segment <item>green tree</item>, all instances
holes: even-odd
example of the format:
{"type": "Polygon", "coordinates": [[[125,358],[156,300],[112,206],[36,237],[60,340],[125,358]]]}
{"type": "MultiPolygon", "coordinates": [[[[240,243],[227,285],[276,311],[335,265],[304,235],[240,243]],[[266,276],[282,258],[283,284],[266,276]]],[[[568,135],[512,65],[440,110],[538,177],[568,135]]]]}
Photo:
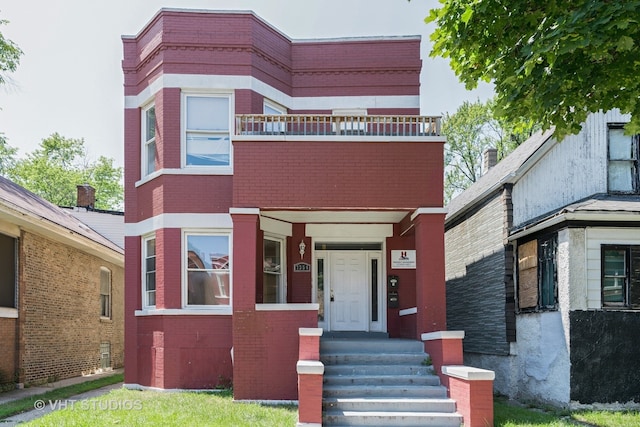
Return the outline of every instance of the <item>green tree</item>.
{"type": "MultiPolygon", "coordinates": [[[[12,41],[5,38],[3,34],[0,31],[0,85],[5,84],[7,79],[5,72],[14,72],[19,64],[20,57],[23,53],[21,49],[12,41]]],[[[0,19],[0,25],[6,25],[9,21],[0,19]]]]}
{"type": "Polygon", "coordinates": [[[23,159],[16,160],[15,164],[8,172],[8,177],[17,183],[54,204],[61,206],[75,206],[77,194],[77,185],[88,184],[96,189],[96,201],[95,208],[121,210],[123,206],[122,168],[114,167],[112,159],[101,157],[96,161],[90,161],[83,139],[66,138],[55,132],[47,138],[43,139],[39,147],[23,159]]]}
{"type": "Polygon", "coordinates": [[[495,112],[495,103],[492,99],[484,103],[479,101],[473,102],[464,102],[454,114],[445,114],[442,123],[442,132],[447,140],[445,147],[445,172],[444,195],[445,203],[449,202],[454,196],[463,191],[479,179],[482,173],[482,154],[488,148],[496,148],[498,161],[505,157],[540,127],[530,122],[522,121],[512,123],[503,118],[497,116],[495,112]]]}
{"type": "Polygon", "coordinates": [[[2,133],[0,133],[0,175],[5,176],[12,169],[14,165],[16,160],[17,148],[11,147],[2,133]]]}
{"type": "Polygon", "coordinates": [[[430,56],[441,56],[450,60],[451,67],[468,89],[476,87],[479,81],[493,82],[495,86],[496,106],[500,114],[515,122],[521,117],[527,117],[547,128],[554,125],[556,137],[578,132],[582,123],[590,112],[618,108],[624,113],[632,113],[632,120],[626,127],[628,133],[640,133],[640,80],[637,75],[640,64],[640,0],[613,1],[591,0],[560,1],[554,0],[528,1],[472,0],[440,0],[442,7],[431,10],[426,22],[434,22],[437,26],[431,38],[434,43],[430,56]]]}

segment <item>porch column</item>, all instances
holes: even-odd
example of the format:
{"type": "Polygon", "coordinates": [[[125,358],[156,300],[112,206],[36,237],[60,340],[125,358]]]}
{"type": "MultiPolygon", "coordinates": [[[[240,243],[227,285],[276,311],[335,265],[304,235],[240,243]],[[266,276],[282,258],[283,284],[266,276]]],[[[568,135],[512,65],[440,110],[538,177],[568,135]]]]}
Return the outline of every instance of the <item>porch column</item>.
{"type": "Polygon", "coordinates": [[[444,239],[444,221],[446,212],[445,208],[419,208],[412,215],[412,220],[415,226],[416,268],[416,300],[417,304],[416,325],[416,338],[420,339],[422,333],[446,330],[446,297],[445,274],[444,239]]]}
{"type": "Polygon", "coordinates": [[[257,268],[257,243],[259,224],[259,209],[230,208],[233,224],[232,277],[233,284],[232,295],[232,306],[233,312],[232,321],[233,345],[232,350],[233,372],[234,398],[239,400],[251,398],[256,379],[256,370],[260,365],[256,365],[258,361],[263,355],[256,354],[254,338],[255,332],[255,304],[257,268]]]}

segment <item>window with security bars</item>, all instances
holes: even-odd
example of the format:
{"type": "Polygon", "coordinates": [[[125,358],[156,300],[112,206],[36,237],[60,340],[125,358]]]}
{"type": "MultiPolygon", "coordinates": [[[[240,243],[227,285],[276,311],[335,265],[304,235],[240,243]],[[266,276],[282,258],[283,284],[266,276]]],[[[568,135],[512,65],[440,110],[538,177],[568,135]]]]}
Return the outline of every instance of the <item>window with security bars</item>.
{"type": "Polygon", "coordinates": [[[109,369],[111,366],[111,361],[110,342],[102,342],[100,345],[100,365],[102,370],[109,369]]]}

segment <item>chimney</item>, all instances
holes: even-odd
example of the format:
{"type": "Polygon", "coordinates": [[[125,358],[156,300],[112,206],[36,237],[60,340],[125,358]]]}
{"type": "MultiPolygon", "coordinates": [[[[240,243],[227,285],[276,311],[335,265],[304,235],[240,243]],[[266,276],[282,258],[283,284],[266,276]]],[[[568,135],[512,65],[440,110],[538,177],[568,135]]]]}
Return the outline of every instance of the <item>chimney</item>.
{"type": "Polygon", "coordinates": [[[486,148],[482,154],[483,162],[483,174],[485,174],[493,167],[497,164],[497,148],[486,148]]]}
{"type": "Polygon", "coordinates": [[[95,204],[95,189],[91,186],[87,184],[77,185],[77,200],[76,207],[83,207],[89,209],[93,209],[95,204]]]}

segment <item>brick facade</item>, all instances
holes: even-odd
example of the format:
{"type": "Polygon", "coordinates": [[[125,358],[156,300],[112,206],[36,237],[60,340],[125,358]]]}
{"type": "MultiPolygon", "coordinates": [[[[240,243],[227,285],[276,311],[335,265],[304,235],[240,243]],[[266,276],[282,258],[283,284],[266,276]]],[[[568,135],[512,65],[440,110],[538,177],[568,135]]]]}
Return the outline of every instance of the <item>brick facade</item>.
{"type": "Polygon", "coordinates": [[[20,382],[27,384],[71,377],[93,372],[101,367],[100,343],[110,342],[111,359],[110,366],[114,368],[122,367],[124,352],[123,295],[124,269],[72,247],[29,232],[21,232],[19,258],[20,265],[19,282],[19,362],[20,382]],[[100,271],[103,266],[111,271],[111,320],[100,318],[100,271]]]}
{"type": "MultiPolygon", "coordinates": [[[[375,308],[364,310],[368,331],[371,324],[394,337],[414,337],[435,327],[445,328],[443,222],[443,137],[387,133],[388,138],[359,135],[254,136],[230,132],[232,161],[228,168],[185,166],[186,150],[184,93],[229,95],[230,115],[264,114],[264,100],[282,105],[290,115],[307,113],[331,115],[334,110],[353,108],[377,115],[419,115],[420,38],[414,37],[381,37],[294,41],[252,13],[161,10],[137,36],[123,37],[125,96],[125,221],[130,227],[126,242],[126,383],[133,386],[168,388],[210,388],[232,379],[235,399],[297,399],[298,330],[319,326],[314,275],[316,237],[307,231],[312,226],[344,228],[347,232],[334,236],[348,246],[351,227],[375,234],[351,236],[356,241],[380,246],[372,252],[380,267],[365,279],[377,287],[379,299],[361,302],[375,308]],[[230,304],[186,303],[189,284],[184,236],[190,233],[229,235],[230,304]],[[263,243],[265,237],[282,244],[281,269],[286,298],[266,304],[262,289],[265,281],[263,243]],[[141,170],[141,115],[148,106],[155,105],[155,172],[145,177],[141,170]],[[142,243],[147,236],[155,236],[155,306],[142,306],[142,243]],[[402,309],[420,307],[414,314],[400,319],[398,308],[385,312],[386,273],[403,276],[402,309]],[[391,270],[391,249],[418,250],[417,269],[391,270]],[[409,216],[419,208],[428,208],[415,223],[409,216]],[[306,244],[306,253],[301,256],[297,245],[306,244]],[[377,309],[375,319],[369,321],[371,311],[377,309]],[[397,226],[404,219],[406,228],[397,226]]],[[[357,272],[364,277],[372,266],[370,261],[357,272]]],[[[324,235],[324,243],[335,243],[334,237],[324,235]]]]}

